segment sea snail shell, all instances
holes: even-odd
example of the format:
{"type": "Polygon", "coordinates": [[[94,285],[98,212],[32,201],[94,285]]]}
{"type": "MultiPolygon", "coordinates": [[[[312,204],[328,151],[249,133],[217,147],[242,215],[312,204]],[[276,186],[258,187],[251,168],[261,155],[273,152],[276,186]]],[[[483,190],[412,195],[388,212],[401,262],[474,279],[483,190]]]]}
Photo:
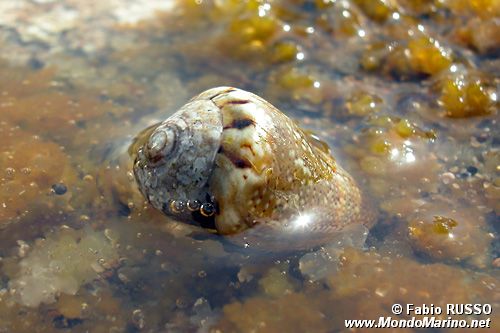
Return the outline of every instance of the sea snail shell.
{"type": "Polygon", "coordinates": [[[353,225],[371,226],[374,220],[370,206],[352,177],[337,164],[326,145],[300,128],[289,118],[265,100],[249,92],[229,87],[218,87],[206,91],[191,100],[168,119],[144,131],[136,146],[134,172],[139,188],[147,200],[156,208],[177,219],[197,223],[204,227],[213,229],[239,243],[255,247],[261,246],[271,249],[303,249],[326,243],[332,236],[353,225]]]}

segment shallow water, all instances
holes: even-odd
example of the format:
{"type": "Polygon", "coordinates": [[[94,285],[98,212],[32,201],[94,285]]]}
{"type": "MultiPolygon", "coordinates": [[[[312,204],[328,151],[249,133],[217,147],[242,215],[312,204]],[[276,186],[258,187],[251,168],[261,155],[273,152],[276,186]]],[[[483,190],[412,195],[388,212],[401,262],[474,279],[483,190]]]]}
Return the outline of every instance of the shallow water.
{"type": "MultiPolygon", "coordinates": [[[[376,319],[391,315],[392,304],[440,305],[459,303],[492,304],[491,315],[456,315],[453,319],[491,319],[489,332],[499,330],[499,227],[500,169],[498,125],[500,1],[494,0],[470,1],[280,1],[149,1],[115,0],[100,4],[81,0],[49,1],[1,1],[0,6],[0,286],[0,332],[277,332],[345,332],[345,319],[376,319]],[[367,236],[358,230],[306,251],[286,253],[264,253],[236,247],[223,238],[166,217],[146,204],[134,184],[127,148],[139,131],[165,118],[202,90],[223,85],[240,87],[262,96],[329,144],[337,161],[351,173],[376,203],[378,220],[367,236]]],[[[463,331],[457,328],[434,328],[428,332],[463,331]]]]}

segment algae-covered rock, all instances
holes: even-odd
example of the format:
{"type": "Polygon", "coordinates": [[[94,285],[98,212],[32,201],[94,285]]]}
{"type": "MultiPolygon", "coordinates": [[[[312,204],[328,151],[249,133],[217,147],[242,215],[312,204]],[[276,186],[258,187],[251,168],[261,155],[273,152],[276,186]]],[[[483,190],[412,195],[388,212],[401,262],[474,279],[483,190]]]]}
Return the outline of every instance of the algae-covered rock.
{"type": "Polygon", "coordinates": [[[100,273],[111,267],[118,258],[116,250],[101,231],[95,231],[88,227],[80,230],[75,230],[65,227],[58,230],[49,234],[43,239],[37,240],[26,257],[19,261],[18,271],[9,283],[9,291],[17,301],[26,306],[34,307],[42,303],[51,303],[55,301],[57,296],[62,293],[74,295],[82,285],[98,278],[100,273]]]}

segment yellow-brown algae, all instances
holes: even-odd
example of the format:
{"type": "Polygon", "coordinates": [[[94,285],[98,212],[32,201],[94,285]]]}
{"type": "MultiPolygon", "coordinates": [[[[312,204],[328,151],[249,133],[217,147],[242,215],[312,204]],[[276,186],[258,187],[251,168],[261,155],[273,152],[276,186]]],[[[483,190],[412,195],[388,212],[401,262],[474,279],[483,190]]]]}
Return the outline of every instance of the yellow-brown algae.
{"type": "Polygon", "coordinates": [[[449,262],[464,262],[478,267],[485,268],[490,259],[488,250],[491,242],[494,240],[493,234],[488,233],[488,228],[484,219],[478,211],[470,207],[462,207],[455,209],[452,208],[450,203],[443,200],[436,200],[432,203],[426,204],[419,208],[410,219],[408,227],[408,233],[412,247],[417,253],[424,254],[434,260],[449,262]]]}

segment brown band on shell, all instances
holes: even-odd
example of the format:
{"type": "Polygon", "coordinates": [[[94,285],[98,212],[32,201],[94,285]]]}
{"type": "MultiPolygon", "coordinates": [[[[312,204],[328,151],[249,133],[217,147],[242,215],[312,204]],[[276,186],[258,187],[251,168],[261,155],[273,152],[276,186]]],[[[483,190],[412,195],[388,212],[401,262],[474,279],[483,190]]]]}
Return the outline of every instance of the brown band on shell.
{"type": "Polygon", "coordinates": [[[212,100],[219,96],[223,94],[229,93],[229,92],[237,90],[236,88],[231,87],[227,87],[227,89],[220,91],[219,91],[214,95],[209,98],[211,100],[212,100]]]}
{"type": "Polygon", "coordinates": [[[240,157],[228,151],[224,150],[222,146],[221,145],[217,153],[223,154],[229,159],[236,168],[241,168],[239,169],[247,168],[251,168],[252,166],[251,162],[246,159],[240,157]]]}
{"type": "Polygon", "coordinates": [[[241,99],[238,99],[234,100],[230,100],[225,102],[221,105],[218,107],[222,108],[227,105],[240,105],[250,103],[250,101],[249,100],[241,99]]]}
{"type": "Polygon", "coordinates": [[[223,128],[226,129],[233,128],[238,129],[242,129],[252,125],[255,125],[255,120],[254,120],[250,118],[245,118],[241,119],[234,119],[232,123],[225,127],[223,128]]]}

